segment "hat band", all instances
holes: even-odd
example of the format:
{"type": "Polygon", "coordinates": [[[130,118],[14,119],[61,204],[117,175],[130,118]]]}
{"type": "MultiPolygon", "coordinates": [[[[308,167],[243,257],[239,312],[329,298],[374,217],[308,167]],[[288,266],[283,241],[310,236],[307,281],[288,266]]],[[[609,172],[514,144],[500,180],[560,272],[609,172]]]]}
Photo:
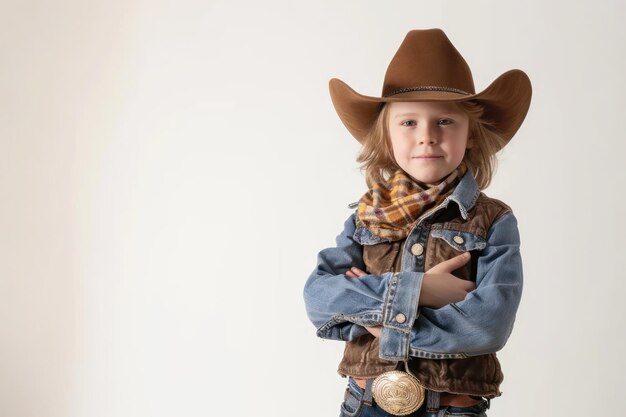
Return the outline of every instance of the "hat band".
{"type": "Polygon", "coordinates": [[[388,97],[399,94],[404,93],[418,91],[438,91],[449,92],[466,95],[471,95],[471,93],[466,92],[462,90],[450,87],[430,86],[418,86],[416,87],[408,87],[395,90],[390,93],[383,96],[384,97],[388,97]]]}

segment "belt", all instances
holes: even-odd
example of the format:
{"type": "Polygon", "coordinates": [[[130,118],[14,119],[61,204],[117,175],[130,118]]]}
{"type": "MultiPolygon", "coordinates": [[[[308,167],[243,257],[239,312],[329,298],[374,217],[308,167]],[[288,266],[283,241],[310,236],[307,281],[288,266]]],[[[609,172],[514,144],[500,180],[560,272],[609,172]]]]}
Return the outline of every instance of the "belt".
{"type": "MultiPolygon", "coordinates": [[[[353,378],[349,378],[349,387],[358,395],[362,397],[363,404],[371,407],[375,403],[386,411],[392,414],[401,416],[411,414],[424,405],[426,406],[426,411],[430,413],[437,413],[442,407],[455,406],[462,406],[458,405],[449,404],[445,398],[446,394],[427,389],[423,389],[423,397],[416,402],[412,400],[413,406],[396,408],[396,404],[391,403],[391,409],[389,408],[390,403],[384,399],[376,399],[373,392],[374,378],[366,379],[366,385],[364,390],[356,384],[353,378]],[[444,397],[442,400],[442,394],[444,397]]],[[[479,405],[484,410],[490,409],[490,399],[481,399],[481,401],[474,405],[479,405]]],[[[405,398],[411,396],[404,393],[399,394],[405,398]]]]}

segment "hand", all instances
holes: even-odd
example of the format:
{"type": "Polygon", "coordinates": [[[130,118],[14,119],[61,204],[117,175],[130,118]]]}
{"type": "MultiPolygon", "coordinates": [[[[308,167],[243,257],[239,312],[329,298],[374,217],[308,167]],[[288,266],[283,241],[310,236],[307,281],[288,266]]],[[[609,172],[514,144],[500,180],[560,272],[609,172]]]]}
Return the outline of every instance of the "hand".
{"type": "MultiPolygon", "coordinates": [[[[347,271],[345,275],[349,277],[350,278],[358,278],[368,274],[356,267],[352,267],[351,269],[347,271]]],[[[378,337],[380,336],[381,328],[381,326],[364,326],[373,336],[378,337]]]]}
{"type": "MultiPolygon", "coordinates": [[[[471,258],[470,252],[466,252],[448,260],[440,262],[424,274],[419,300],[419,305],[423,307],[428,307],[437,309],[452,303],[461,301],[466,297],[468,293],[475,289],[475,283],[455,277],[451,272],[465,265],[471,258]]],[[[368,274],[358,268],[353,267],[344,274],[350,278],[358,278],[368,274]]],[[[368,327],[364,327],[377,338],[380,334],[381,326],[368,327]]]]}
{"type": "Polygon", "coordinates": [[[424,274],[419,300],[419,305],[436,309],[452,303],[462,301],[470,291],[475,290],[475,283],[455,277],[451,272],[466,264],[471,258],[470,253],[466,252],[436,265],[424,274]]]}
{"type": "Polygon", "coordinates": [[[375,337],[379,337],[381,332],[382,326],[364,326],[366,330],[367,330],[375,337]]]}
{"type": "Polygon", "coordinates": [[[350,278],[358,278],[367,275],[367,273],[363,271],[358,268],[354,267],[353,267],[344,274],[350,278]]]}

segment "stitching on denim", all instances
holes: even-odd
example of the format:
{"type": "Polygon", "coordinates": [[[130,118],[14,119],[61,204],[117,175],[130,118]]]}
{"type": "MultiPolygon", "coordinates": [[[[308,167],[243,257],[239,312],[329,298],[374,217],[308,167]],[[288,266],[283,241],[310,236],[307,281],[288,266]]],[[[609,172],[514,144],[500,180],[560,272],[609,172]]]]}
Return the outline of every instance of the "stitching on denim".
{"type": "Polygon", "coordinates": [[[397,287],[398,273],[393,273],[389,281],[387,292],[384,303],[382,322],[384,326],[388,322],[391,308],[391,304],[395,296],[395,292],[397,287]]]}
{"type": "Polygon", "coordinates": [[[430,352],[412,348],[410,350],[410,356],[413,356],[428,359],[461,359],[466,358],[469,356],[464,352],[452,354],[448,353],[444,353],[430,352]]]}

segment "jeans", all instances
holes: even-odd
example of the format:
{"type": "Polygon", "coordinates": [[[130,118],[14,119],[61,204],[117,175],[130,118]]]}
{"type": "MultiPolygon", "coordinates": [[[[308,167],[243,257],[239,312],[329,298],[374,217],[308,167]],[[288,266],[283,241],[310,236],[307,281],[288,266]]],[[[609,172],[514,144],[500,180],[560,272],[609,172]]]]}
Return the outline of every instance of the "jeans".
{"type": "MultiPolygon", "coordinates": [[[[356,384],[352,378],[349,378],[348,386],[345,393],[344,401],[341,405],[340,417],[394,417],[395,415],[388,413],[382,409],[373,401],[371,406],[364,402],[365,392],[356,384]]],[[[442,417],[446,416],[463,417],[486,417],[486,411],[488,408],[488,401],[483,399],[479,404],[472,406],[464,407],[440,406],[438,412],[427,412],[426,400],[419,409],[406,417],[442,417]]]]}

